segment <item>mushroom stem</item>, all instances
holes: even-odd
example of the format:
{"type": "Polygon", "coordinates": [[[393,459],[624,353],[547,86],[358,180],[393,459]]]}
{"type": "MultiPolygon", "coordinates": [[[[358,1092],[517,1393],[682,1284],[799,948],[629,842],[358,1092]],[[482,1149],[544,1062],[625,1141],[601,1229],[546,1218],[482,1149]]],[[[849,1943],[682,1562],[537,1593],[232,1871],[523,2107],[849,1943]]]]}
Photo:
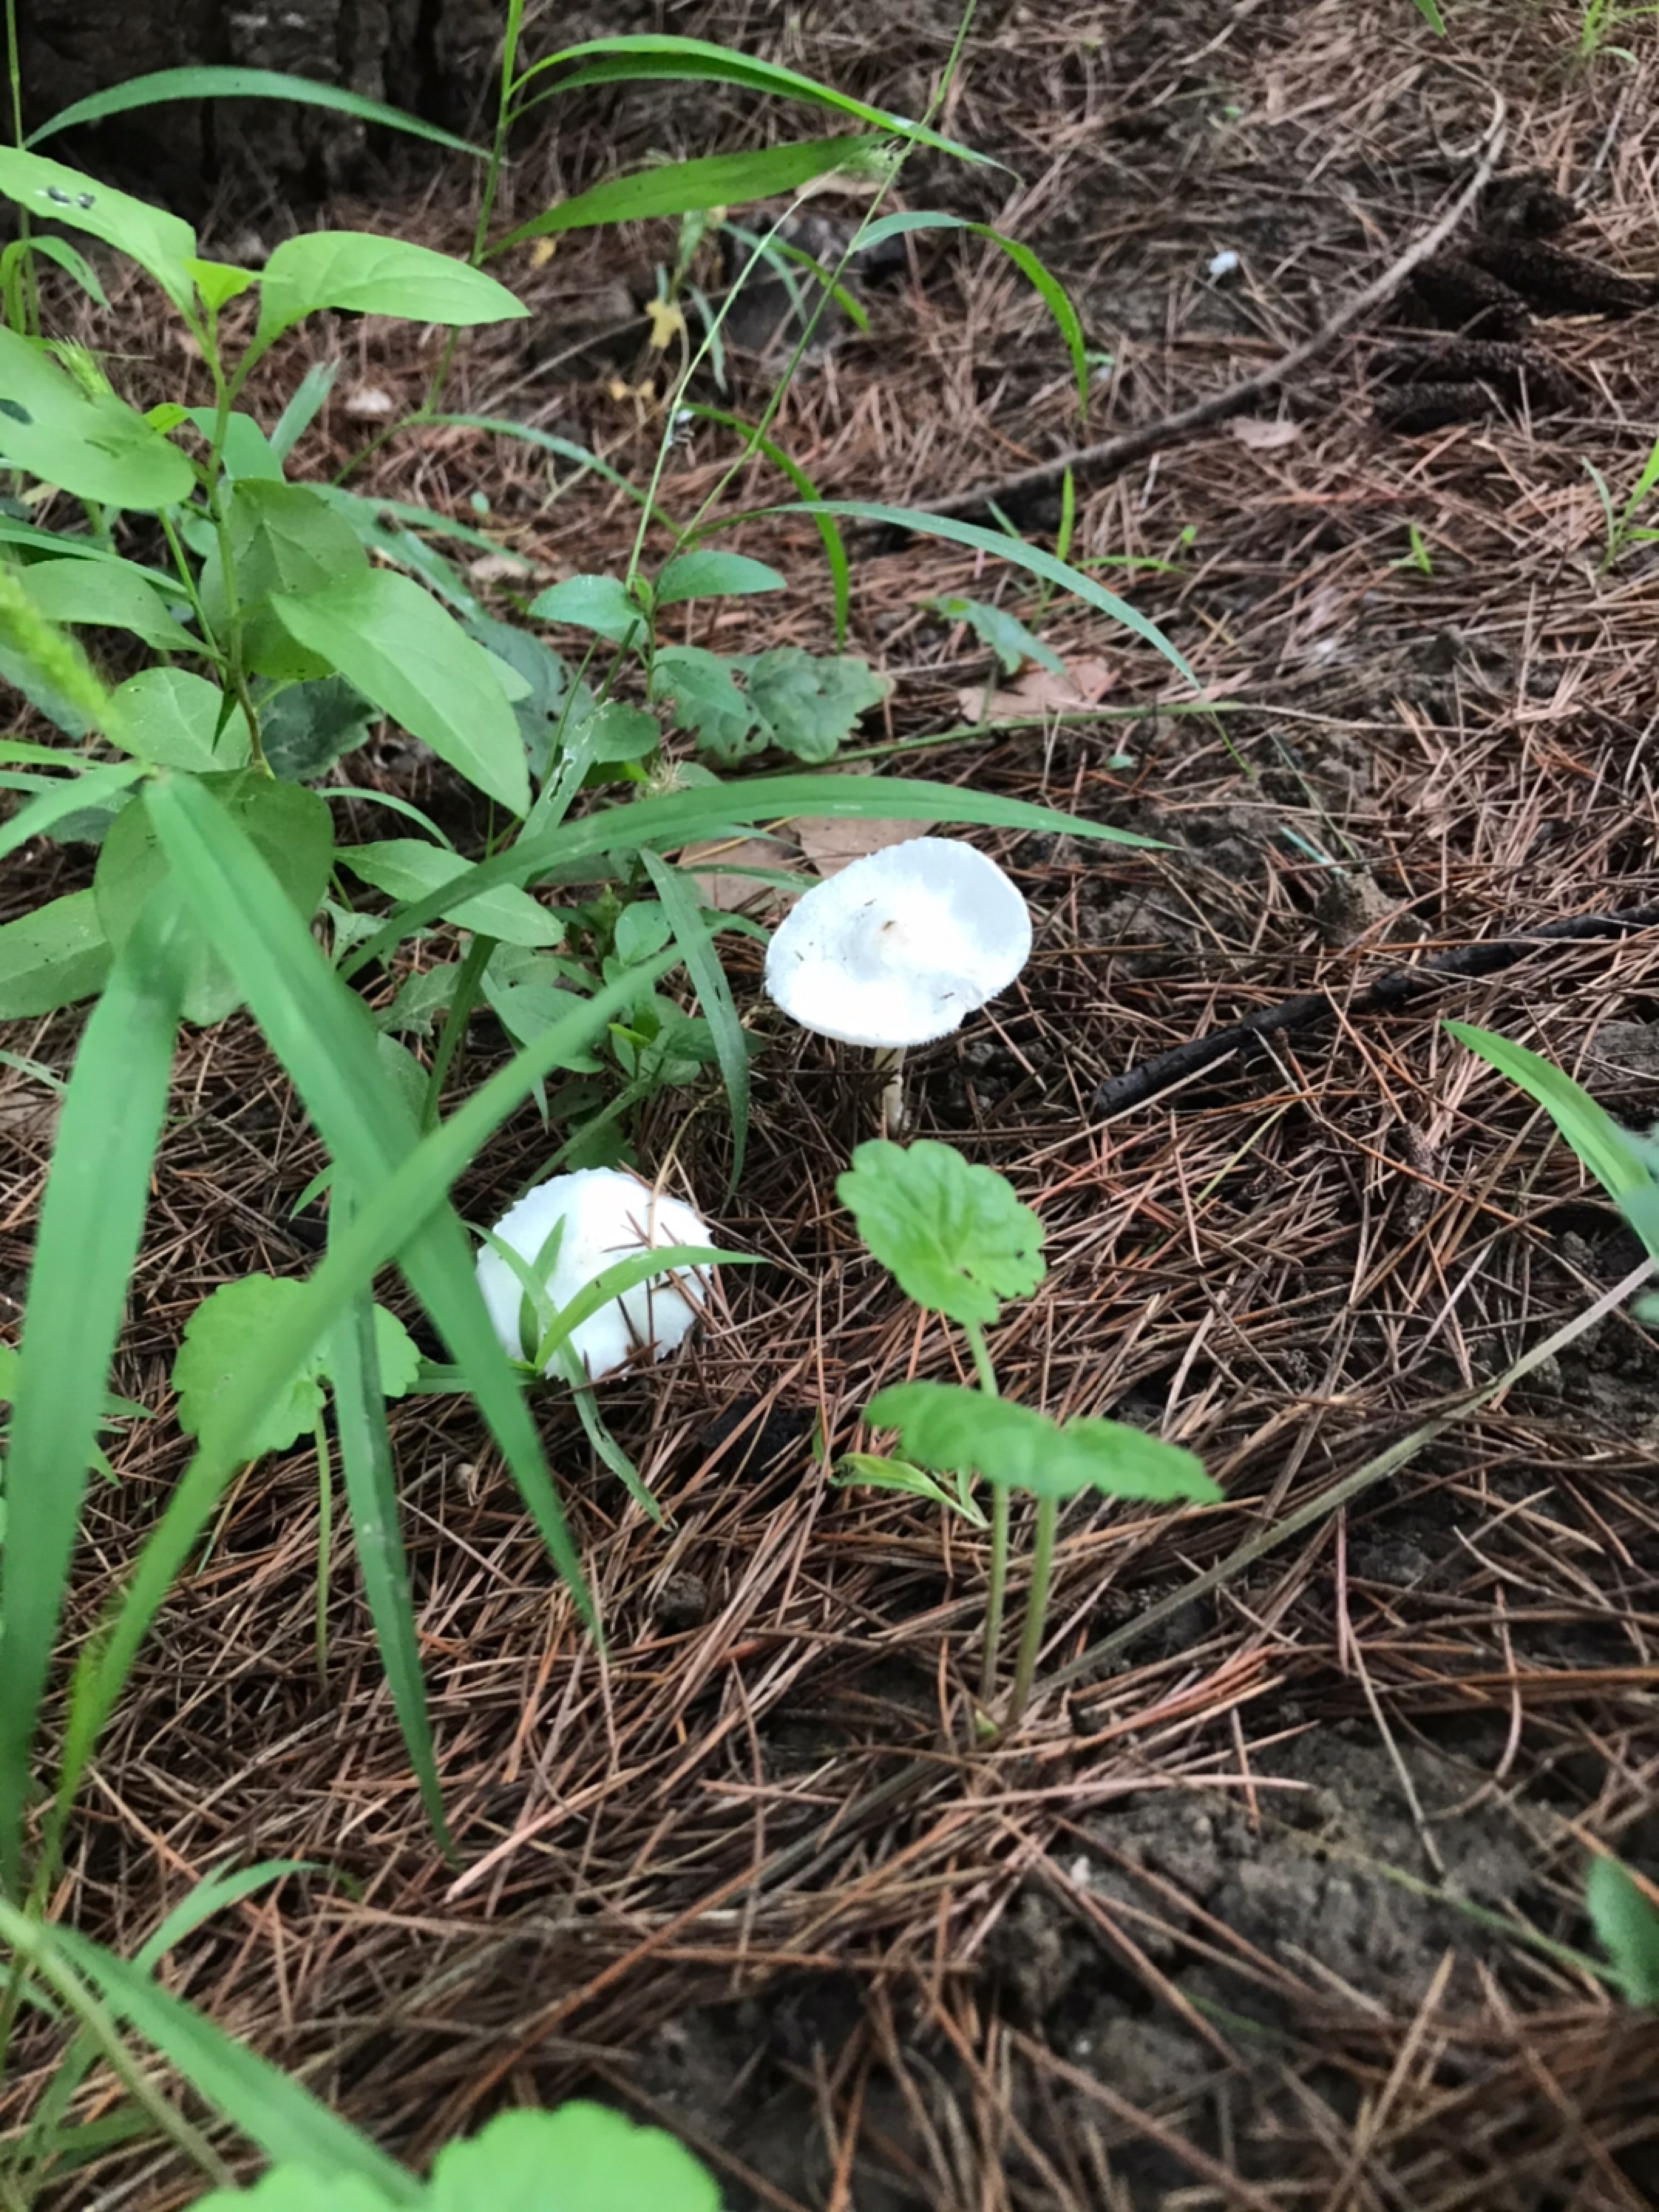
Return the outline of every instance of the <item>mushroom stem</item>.
{"type": "Polygon", "coordinates": [[[902,1070],[906,1048],[901,1046],[877,1048],[872,1054],[873,1066],[886,1076],[880,1104],[881,1132],[884,1137],[897,1137],[905,1127],[906,1116],[902,1070]]]}

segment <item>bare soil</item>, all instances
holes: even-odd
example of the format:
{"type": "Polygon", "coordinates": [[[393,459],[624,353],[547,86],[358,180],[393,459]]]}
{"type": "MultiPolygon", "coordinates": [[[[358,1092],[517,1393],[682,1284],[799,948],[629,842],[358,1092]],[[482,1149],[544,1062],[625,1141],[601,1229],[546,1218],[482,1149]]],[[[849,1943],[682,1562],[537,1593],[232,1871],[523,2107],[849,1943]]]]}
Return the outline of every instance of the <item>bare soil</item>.
{"type": "MultiPolygon", "coordinates": [[[[230,1856],[317,1863],[189,1939],[169,1983],[413,2160],[502,2105],[579,2090],[679,2128],[719,2172],[729,2203],[794,2212],[1628,2212],[1659,2201],[1659,2022],[1620,2008],[1568,1952],[1591,1945],[1580,1903],[1588,1849],[1659,1878],[1659,1350],[1621,1310],[1339,1504],[1340,1485],[1615,1285],[1639,1255],[1545,1122],[1438,1025],[1443,1013],[1504,1031],[1550,1054],[1633,1124],[1659,1117],[1659,939],[1652,930],[1546,947],[1501,974],[1353,1018],[1344,1001],[1426,954],[1659,898],[1652,766],[1658,631],[1650,552],[1607,567],[1592,464],[1617,500],[1654,434],[1654,311],[1547,318],[1536,341],[1576,379],[1572,403],[1395,435],[1375,420],[1374,356],[1400,324],[1382,309],[1243,418],[1079,485],[1073,557],[1164,628],[1219,711],[1191,698],[1151,649],[1058,597],[1042,632],[1071,660],[1106,663],[1100,713],[944,742],[988,665],[970,638],[919,603],[947,591],[1030,615],[1027,585],[943,543],[870,544],[860,553],[854,646],[896,679],[867,735],[907,770],[1048,801],[1158,838],[1167,851],[992,836],[1037,921],[1037,951],[1019,987],[917,1060],[912,1098],[923,1132],[1006,1172],[1042,1213],[1051,1273],[995,1340],[1011,1395],[1154,1426],[1202,1454],[1227,1493],[1200,1516],[1078,1504],[1066,1514],[1047,1665],[1051,1683],[1014,1747],[962,1748],[985,1563],[981,1545],[905,1501],[829,1485],[808,1436],[816,1419],[838,1449],[880,1382],[954,1354],[861,1256],[832,1194],[848,1148],[871,1125],[869,1079],[848,1056],[787,1030],[762,999],[754,948],[730,941],[733,982],[765,1041],[748,1165],[723,1200],[730,1140],[717,1093],[659,1099],[635,1133],[653,1169],[669,1157],[724,1238],[769,1261],[691,1350],[608,1403],[670,1519],[665,1532],[592,1464],[568,1407],[538,1404],[607,1630],[603,1664],[583,1635],[468,1404],[412,1400],[394,1410],[406,1534],[459,1867],[423,1830],[348,1547],[337,1556],[326,1680],[313,1657],[317,1471],[307,1452],[254,1469],[234,1494],[211,1559],[173,1594],[88,1793],[58,1909],[130,1948],[191,1882],[230,1856]],[[1337,1002],[1336,1018],[1279,1036],[1108,1121],[1091,1104],[1099,1083],[1301,990],[1337,1002]],[[1197,1578],[1292,1515],[1297,1532],[1203,1586],[1197,1578]]],[[[1502,96],[1507,173],[1541,171],[1585,209],[1574,249],[1646,275],[1659,266],[1659,51],[1639,21],[1577,60],[1575,10],[1451,5],[1437,41],[1407,0],[989,1],[939,121],[1004,167],[916,161],[905,202],[993,223],[1034,246],[1075,296],[1097,361],[1085,426],[1042,302],[993,248],[921,240],[799,378],[773,434],[828,495],[924,506],[1188,404],[1291,349],[1425,231],[1469,179],[1502,96]]],[[[274,1065],[244,1022],[188,1039],[118,1386],[159,1417],[136,1428],[90,1504],[74,1634],[124,1570],[182,1460],[166,1375],[193,1307],[216,1284],[251,1268],[303,1271],[315,1231],[289,1219],[322,1155],[274,1065]]],[[[659,230],[563,243],[505,272],[535,304],[529,335],[483,335],[462,353],[457,404],[517,416],[644,481],[660,428],[636,296],[672,240],[659,230]]],[[[521,445],[465,428],[394,441],[359,481],[475,520],[543,578],[617,564],[629,510],[521,445]]],[[[722,38],[916,115],[956,27],[951,10],[666,11],[665,28],[722,38]]],[[[513,187],[518,214],[653,148],[739,143],[757,127],[737,96],[609,94],[526,150],[513,187]]],[[[368,434],[350,410],[368,390],[412,404],[433,362],[408,331],[357,325],[307,340],[348,361],[303,459],[343,466],[368,434]]],[[[0,1069],[0,1291],[21,1297],[50,1140],[41,1093],[0,1069]]],[[[715,642],[828,644],[817,536],[798,517],[733,540],[790,575],[789,599],[715,642]]],[[[162,2208],[187,2201],[191,2178],[129,2152],[64,2187],[64,2205],[162,2208]]],[[[485,1154],[456,1194],[487,1219],[550,1146],[532,1109],[485,1154]]],[[[463,181],[340,218],[462,245],[463,181]]],[[[660,494],[677,514],[718,486],[734,446],[700,428],[676,447],[660,494]]],[[[427,765],[385,740],[349,780],[451,810],[465,802],[427,765]]],[[[6,912],[87,878],[78,847],[33,850],[0,888],[6,912]]],[[[74,1018],[14,1027],[12,1050],[61,1066],[74,1018]]],[[[15,2125],[53,2063],[45,2031],[6,2094],[15,2125]]],[[[733,357],[729,405],[753,412],[766,363],[733,357]]],[[[732,513],[778,495],[753,469],[721,495],[732,513]]],[[[468,1083],[501,1042],[482,1021],[469,1041],[468,1083]]],[[[273,411],[305,356],[273,361],[273,411]]]]}

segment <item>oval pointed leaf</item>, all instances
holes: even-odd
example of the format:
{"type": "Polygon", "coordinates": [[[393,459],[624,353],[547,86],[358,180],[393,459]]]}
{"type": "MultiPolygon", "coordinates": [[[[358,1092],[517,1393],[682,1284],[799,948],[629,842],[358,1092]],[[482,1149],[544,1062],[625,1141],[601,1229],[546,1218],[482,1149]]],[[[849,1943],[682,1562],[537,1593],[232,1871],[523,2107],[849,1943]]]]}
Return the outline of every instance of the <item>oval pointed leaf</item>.
{"type": "Polygon", "coordinates": [[[1037,1498],[1064,1498],[1091,1488],[1107,1495],[1155,1502],[1214,1502],[1221,1495],[1194,1455],[1123,1424],[1085,1418],[1060,1425],[1046,1414],[964,1386],[916,1382],[888,1387],[872,1401],[866,1417],[872,1425],[897,1430],[906,1457],[933,1470],[980,1474],[997,1487],[1017,1488],[1037,1498]]]}
{"type": "Polygon", "coordinates": [[[496,280],[465,263],[404,240],[362,233],[326,230],[285,240],[272,252],[263,273],[258,339],[266,342],[317,309],[330,308],[456,327],[522,319],[529,311],[496,280]]]}
{"type": "MultiPolygon", "coordinates": [[[[337,857],[355,875],[394,898],[407,901],[467,872],[470,864],[456,853],[418,839],[396,839],[343,848],[337,857]]],[[[511,885],[501,885],[446,909],[444,916],[459,927],[514,945],[532,948],[556,945],[563,936],[564,923],[525,891],[511,885]]]]}
{"type": "Polygon", "coordinates": [[[109,188],[82,173],[40,155],[10,147],[0,147],[0,191],[34,216],[85,232],[124,252],[156,280],[177,306],[188,305],[194,289],[187,264],[196,257],[197,241],[191,225],[166,210],[109,188]]]}
{"type": "Polygon", "coordinates": [[[238,706],[226,716],[227,696],[218,685],[183,669],[157,667],[143,671],[115,688],[108,727],[111,741],[149,763],[202,772],[234,770],[247,764],[251,750],[246,717],[238,706]]]}
{"type": "Polygon", "coordinates": [[[132,567],[94,563],[72,556],[34,563],[23,572],[24,586],[41,613],[63,624],[90,624],[125,629],[162,651],[202,652],[201,644],[171,615],[158,592],[132,567]]]}
{"type": "Polygon", "coordinates": [[[55,898],[0,928],[0,1021],[29,1018],[52,1012],[94,994],[103,986],[112,956],[90,889],[55,898]]]}
{"type": "Polygon", "coordinates": [[[195,472],[186,457],[117,397],[106,392],[90,398],[26,337],[0,328],[0,455],[41,481],[106,506],[143,511],[174,505],[187,499],[196,486],[195,472]]]}
{"type": "Polygon", "coordinates": [[[432,596],[404,574],[379,569],[306,597],[276,595],[270,603],[275,614],[296,641],[343,674],[361,693],[477,787],[520,817],[529,811],[530,795],[527,764],[516,718],[485,650],[474,642],[432,596]]]}
{"type": "Polygon", "coordinates": [[[532,602],[528,611],[532,617],[588,629],[617,644],[638,643],[644,638],[644,616],[619,579],[601,575],[579,575],[564,580],[544,591],[532,602]]]}
{"type": "Polygon", "coordinates": [[[744,556],[700,547],[668,562],[658,579],[654,593],[656,605],[664,606],[701,597],[731,596],[772,592],[787,588],[786,578],[774,568],[744,556]]]}

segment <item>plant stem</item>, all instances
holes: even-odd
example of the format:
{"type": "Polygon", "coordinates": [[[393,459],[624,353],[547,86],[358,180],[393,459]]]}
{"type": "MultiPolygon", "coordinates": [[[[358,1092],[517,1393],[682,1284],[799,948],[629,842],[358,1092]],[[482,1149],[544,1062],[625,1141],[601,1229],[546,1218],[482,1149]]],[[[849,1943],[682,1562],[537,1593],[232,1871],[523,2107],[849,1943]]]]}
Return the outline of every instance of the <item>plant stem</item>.
{"type": "MultiPolygon", "coordinates": [[[[983,1653],[979,1698],[981,1705],[988,1707],[994,1692],[997,1660],[1005,1612],[1010,1522],[1010,1492],[1000,1485],[994,1489],[991,1525],[991,1544],[983,1653]]],[[[975,1322],[963,1323],[980,1387],[988,1397],[997,1397],[998,1387],[981,1328],[975,1322]]]]}
{"type": "Polygon", "coordinates": [[[1004,1727],[1011,1732],[1019,1723],[1027,1700],[1045,1627],[1059,1512],[1059,1499],[1044,1496],[1037,1503],[1030,1593],[1017,1660],[1016,1674],[1004,1727]]]}

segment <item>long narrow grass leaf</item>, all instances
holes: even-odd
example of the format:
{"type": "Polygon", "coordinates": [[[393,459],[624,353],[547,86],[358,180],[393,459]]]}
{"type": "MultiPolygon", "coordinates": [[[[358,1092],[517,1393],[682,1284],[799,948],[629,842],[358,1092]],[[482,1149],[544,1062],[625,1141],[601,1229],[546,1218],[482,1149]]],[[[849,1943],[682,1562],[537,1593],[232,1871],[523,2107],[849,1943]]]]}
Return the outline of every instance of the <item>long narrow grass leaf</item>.
{"type": "Polygon", "coordinates": [[[416,137],[477,159],[488,158],[483,149],[392,106],[335,85],[275,71],[219,65],[194,65],[150,72],[89,95],[58,112],[28,135],[24,144],[33,146],[64,131],[137,109],[184,100],[234,98],[277,99],[320,107],[416,137]]]}
{"type": "Polygon", "coordinates": [[[735,1189],[741,1175],[748,1133],[750,1091],[748,1043],[726,976],[688,877],[648,848],[639,856],[655,888],[709,1026],[732,1115],[732,1154],[726,1189],[735,1189]]]}
{"type": "Polygon", "coordinates": [[[147,904],[89,1018],[64,1101],[26,1298],[18,1382],[7,1451],[5,1544],[0,1547],[0,1877],[13,1897],[20,1894],[23,1821],[32,1745],[61,1613],[88,1463],[94,1454],[107,1378],[143,1227],[151,1168],[162,1121],[179,1014],[180,977],[171,948],[181,934],[179,903],[164,884],[147,904]]]}
{"type": "MultiPolygon", "coordinates": [[[[998,826],[1100,840],[1158,850],[1158,841],[1025,801],[926,781],[796,774],[690,789],[608,808],[529,836],[431,893],[397,906],[381,929],[349,956],[339,971],[346,976],[390,952],[411,930],[434,918],[443,908],[497,884],[580,879],[583,869],[601,855],[674,848],[689,842],[732,834],[742,826],[807,815],[847,819],[912,819],[998,826]]],[[[994,533],[981,533],[1002,551],[1007,543],[994,533]]]]}
{"type": "Polygon", "coordinates": [[[34,837],[46,835],[69,815],[102,805],[138,780],[147,771],[143,762],[132,761],[97,766],[79,775],[65,778],[40,794],[0,825],[0,858],[3,858],[34,837]]]}
{"type": "MultiPolygon", "coordinates": [[[[374,1301],[367,1288],[356,1296],[332,1330],[329,1365],[334,1389],[337,1444],[357,1557],[386,1680],[428,1823],[447,1858],[455,1858],[442,1799],[421,1663],[413,1601],[399,1524],[398,1498],[385,1399],[380,1388],[374,1301]]],[[[346,1213],[343,1195],[337,1192],[331,1212],[331,1227],[346,1213]]]]}

